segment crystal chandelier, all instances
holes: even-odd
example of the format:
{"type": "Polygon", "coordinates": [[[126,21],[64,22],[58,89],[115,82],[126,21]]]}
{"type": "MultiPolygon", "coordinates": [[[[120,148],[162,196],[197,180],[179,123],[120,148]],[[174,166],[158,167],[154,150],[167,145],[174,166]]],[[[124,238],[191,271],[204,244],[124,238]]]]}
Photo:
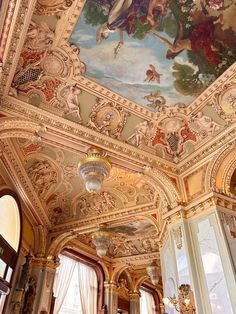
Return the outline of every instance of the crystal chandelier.
{"type": "Polygon", "coordinates": [[[150,265],[146,267],[146,269],[147,273],[151,280],[152,284],[156,286],[158,284],[159,280],[159,267],[157,263],[157,260],[154,260],[150,265]]]}
{"type": "Polygon", "coordinates": [[[80,161],[78,166],[80,175],[84,181],[86,190],[90,193],[98,193],[101,189],[102,183],[105,178],[108,177],[111,169],[111,165],[109,161],[102,155],[102,151],[97,148],[93,147],[88,150],[87,155],[87,156],[80,161]]]}
{"type": "Polygon", "coordinates": [[[105,225],[101,225],[98,231],[94,232],[92,236],[92,243],[95,245],[96,249],[97,255],[102,258],[103,257],[106,255],[108,248],[111,242],[111,233],[107,231],[106,227],[105,225]]]}

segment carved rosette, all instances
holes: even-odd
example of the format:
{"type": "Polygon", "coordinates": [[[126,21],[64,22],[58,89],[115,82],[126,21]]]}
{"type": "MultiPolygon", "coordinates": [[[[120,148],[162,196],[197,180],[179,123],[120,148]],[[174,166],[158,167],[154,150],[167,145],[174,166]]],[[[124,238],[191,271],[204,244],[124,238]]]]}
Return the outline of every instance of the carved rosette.
{"type": "Polygon", "coordinates": [[[96,103],[93,108],[91,113],[89,119],[87,126],[105,135],[119,139],[122,131],[126,122],[126,113],[121,106],[115,103],[98,98],[96,103]]]}

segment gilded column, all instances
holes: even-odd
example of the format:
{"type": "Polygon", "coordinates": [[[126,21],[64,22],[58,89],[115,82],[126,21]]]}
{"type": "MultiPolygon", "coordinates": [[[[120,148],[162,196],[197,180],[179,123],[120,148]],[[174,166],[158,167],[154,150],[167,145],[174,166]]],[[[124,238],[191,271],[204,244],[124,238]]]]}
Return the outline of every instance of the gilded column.
{"type": "Polygon", "coordinates": [[[130,314],[140,314],[140,293],[137,291],[133,291],[129,293],[130,299],[130,314]]]}
{"type": "Polygon", "coordinates": [[[114,281],[110,281],[108,282],[104,282],[105,294],[104,296],[106,308],[107,308],[107,314],[117,314],[118,304],[118,296],[117,285],[114,281]]]}

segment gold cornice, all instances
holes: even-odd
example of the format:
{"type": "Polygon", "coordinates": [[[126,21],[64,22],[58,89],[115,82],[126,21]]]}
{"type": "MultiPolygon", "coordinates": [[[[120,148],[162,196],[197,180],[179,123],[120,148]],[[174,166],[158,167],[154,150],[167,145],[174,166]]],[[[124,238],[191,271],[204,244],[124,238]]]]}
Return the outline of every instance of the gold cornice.
{"type": "Polygon", "coordinates": [[[178,165],[179,173],[183,174],[187,171],[191,171],[193,167],[196,168],[196,165],[205,163],[212,159],[213,156],[225,146],[229,145],[231,141],[235,141],[236,131],[236,123],[234,123],[229,126],[217,136],[203,146],[187,157],[186,156],[185,161],[181,161],[178,165]]]}
{"type": "Polygon", "coordinates": [[[189,219],[195,217],[200,214],[205,213],[213,209],[215,209],[227,212],[236,214],[236,197],[231,197],[219,192],[213,191],[202,196],[186,205],[181,205],[175,208],[162,216],[163,220],[165,220],[169,225],[178,223],[184,219],[189,219]]]}
{"type": "Polygon", "coordinates": [[[40,268],[44,269],[45,268],[50,269],[54,271],[56,271],[56,269],[59,265],[59,260],[49,259],[38,257],[34,257],[31,262],[31,267],[34,268],[40,268]]]}
{"type": "MultiPolygon", "coordinates": [[[[210,141],[190,155],[178,164],[168,161],[135,147],[114,139],[71,121],[62,118],[38,108],[34,107],[12,97],[8,97],[2,102],[2,106],[1,108],[3,113],[13,115],[17,117],[22,117],[36,121],[48,127],[52,134],[54,133],[56,137],[63,137],[71,142],[75,141],[75,137],[79,136],[82,143],[89,145],[96,143],[102,148],[121,157],[124,157],[132,163],[136,163],[138,167],[142,167],[148,164],[158,168],[160,168],[168,174],[177,175],[182,175],[188,172],[188,174],[193,167],[199,166],[212,158],[222,147],[222,145],[227,145],[235,139],[236,132],[235,123],[230,125],[223,131],[210,141]]],[[[47,140],[46,136],[43,140],[47,140]]]]}
{"type": "Polygon", "coordinates": [[[84,142],[90,145],[94,145],[94,143],[103,149],[114,152],[128,159],[135,163],[137,163],[142,167],[148,164],[160,168],[165,172],[175,174],[177,170],[177,166],[173,163],[151,154],[133,146],[119,141],[76,123],[57,116],[43,110],[11,97],[8,97],[3,101],[1,109],[3,113],[26,118],[42,124],[49,129],[47,133],[54,132],[59,136],[66,138],[72,142],[76,139],[77,142],[79,137],[82,142],[84,142]]]}
{"type": "Polygon", "coordinates": [[[136,206],[129,208],[120,209],[112,212],[97,216],[89,217],[75,221],[69,222],[59,225],[54,226],[51,231],[51,234],[59,233],[67,231],[72,229],[77,232],[82,232],[84,233],[89,231],[93,231],[93,228],[99,224],[105,223],[108,221],[110,222],[122,219],[132,218],[135,215],[133,214],[137,215],[151,213],[155,211],[156,211],[157,207],[155,204],[150,203],[149,205],[147,204],[136,206]]]}
{"type": "Polygon", "coordinates": [[[37,0],[19,0],[16,7],[17,15],[16,17],[16,12],[14,12],[14,26],[12,26],[11,40],[9,46],[5,48],[7,49],[7,54],[5,60],[3,60],[3,70],[0,77],[0,95],[7,95],[9,91],[12,80],[15,73],[18,62],[19,57],[24,43],[24,39],[26,35],[31,18],[33,14],[34,8],[37,0]]]}

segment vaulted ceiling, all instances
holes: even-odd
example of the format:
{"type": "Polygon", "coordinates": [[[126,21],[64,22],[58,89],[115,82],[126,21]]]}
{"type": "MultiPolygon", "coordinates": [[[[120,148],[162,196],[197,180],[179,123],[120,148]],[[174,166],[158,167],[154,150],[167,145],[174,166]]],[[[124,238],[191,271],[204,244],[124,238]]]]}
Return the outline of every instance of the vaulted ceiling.
{"type": "Polygon", "coordinates": [[[23,1],[8,1],[8,6],[12,5],[12,12],[5,16],[7,22],[1,42],[0,57],[3,62],[0,87],[2,107],[1,111],[0,144],[5,156],[2,163],[6,172],[11,175],[14,185],[27,206],[29,219],[35,224],[41,224],[50,231],[51,238],[69,234],[70,246],[95,256],[95,249],[91,239],[92,232],[97,229],[99,224],[106,223],[113,236],[113,242],[105,259],[145,265],[154,258],[159,258],[159,246],[163,238],[166,222],[163,216],[168,210],[187,200],[181,176],[203,160],[218,151],[226,141],[230,141],[235,137],[236,79],[236,21],[232,18],[236,13],[236,5],[233,0],[217,1],[194,0],[174,1],[111,1],[91,0],[83,1],[45,0],[23,1]],[[87,193],[78,172],[78,163],[92,144],[102,148],[113,166],[109,178],[105,180],[101,193],[95,196],[87,193]]]}

